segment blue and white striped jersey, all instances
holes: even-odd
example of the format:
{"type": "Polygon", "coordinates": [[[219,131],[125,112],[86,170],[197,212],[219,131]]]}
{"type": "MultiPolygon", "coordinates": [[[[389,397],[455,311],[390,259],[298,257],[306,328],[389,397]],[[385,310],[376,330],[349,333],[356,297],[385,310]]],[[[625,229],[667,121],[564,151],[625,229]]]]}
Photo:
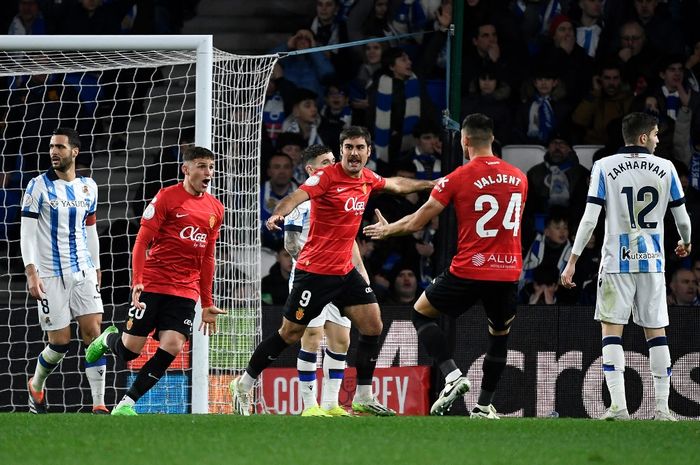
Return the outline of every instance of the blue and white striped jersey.
{"type": "Polygon", "coordinates": [[[47,172],[32,179],[29,183],[22,201],[22,217],[37,218],[37,266],[40,277],[61,276],[70,273],[95,268],[87,246],[86,218],[97,211],[98,191],[96,184],[91,178],[79,177],[70,182],[59,179],[52,169],[47,172]]]}
{"type": "MultiPolygon", "coordinates": [[[[300,232],[299,240],[302,249],[307,240],[310,227],[311,200],[306,200],[300,204],[290,213],[285,217],[284,226],[284,231],[291,231],[300,232]]],[[[296,267],[296,262],[293,258],[294,268],[296,267]]]]}
{"type": "Polygon", "coordinates": [[[667,208],[682,205],[685,201],[683,190],[676,170],[670,161],[650,154],[645,148],[637,146],[630,146],[622,148],[619,153],[599,160],[593,165],[587,201],[601,205],[606,209],[605,234],[602,252],[601,270],[608,273],[664,272],[664,229],[663,220],[667,208]]]}

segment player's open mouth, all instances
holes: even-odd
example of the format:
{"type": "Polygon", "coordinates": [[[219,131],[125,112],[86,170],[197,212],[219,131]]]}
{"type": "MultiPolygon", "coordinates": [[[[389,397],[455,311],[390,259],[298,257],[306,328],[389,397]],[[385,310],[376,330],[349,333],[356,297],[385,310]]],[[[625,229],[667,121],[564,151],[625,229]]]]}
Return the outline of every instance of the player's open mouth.
{"type": "Polygon", "coordinates": [[[209,182],[210,184],[211,179],[203,179],[202,182],[206,188],[207,186],[208,188],[209,182]]]}
{"type": "Polygon", "coordinates": [[[56,157],[58,156],[54,157],[51,157],[51,162],[54,163],[60,163],[60,157],[56,157]]]}

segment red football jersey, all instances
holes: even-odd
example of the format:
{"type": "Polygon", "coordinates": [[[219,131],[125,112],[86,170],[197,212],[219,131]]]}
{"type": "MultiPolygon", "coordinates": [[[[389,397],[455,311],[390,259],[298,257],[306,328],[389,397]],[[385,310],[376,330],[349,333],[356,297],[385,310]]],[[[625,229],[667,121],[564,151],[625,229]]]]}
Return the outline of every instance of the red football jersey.
{"type": "Polygon", "coordinates": [[[527,195],[527,178],[519,169],[493,156],[475,158],[438,181],[431,194],[434,199],[446,206],[451,200],[454,204],[458,225],[458,243],[457,252],[452,260],[450,271],[459,278],[492,281],[518,281],[522,267],[521,242],[521,217],[527,195]]]}
{"type": "Polygon", "coordinates": [[[352,270],[352,248],[369,196],[373,190],[382,190],[385,185],[385,179],[367,168],[363,168],[360,178],[353,178],[345,173],[339,162],[315,173],[300,187],[309,194],[311,201],[310,227],[307,241],[301,251],[296,266],[299,269],[318,274],[329,275],[344,275],[352,270]]]}
{"type": "MultiPolygon", "coordinates": [[[[224,208],[221,202],[213,196],[207,193],[201,196],[193,196],[185,190],[182,183],[161,189],[144,211],[141,222],[141,227],[147,228],[155,234],[143,271],[144,291],[185,297],[196,301],[200,295],[200,274],[207,249],[213,254],[214,248],[223,219],[224,208]]],[[[211,289],[202,289],[202,301],[211,300],[211,289]]]]}

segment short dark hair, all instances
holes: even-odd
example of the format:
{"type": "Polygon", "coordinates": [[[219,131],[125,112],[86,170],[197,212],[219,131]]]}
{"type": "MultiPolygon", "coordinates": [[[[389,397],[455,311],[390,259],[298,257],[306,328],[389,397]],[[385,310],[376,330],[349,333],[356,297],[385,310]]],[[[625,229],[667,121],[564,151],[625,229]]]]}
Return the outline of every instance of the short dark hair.
{"type": "Polygon", "coordinates": [[[476,141],[476,145],[490,144],[490,140],[493,135],[493,120],[487,116],[481,113],[473,113],[465,117],[462,124],[462,130],[465,131],[470,138],[476,141]]]}
{"type": "Polygon", "coordinates": [[[318,157],[329,152],[332,153],[332,149],[325,145],[319,144],[315,144],[305,148],[302,152],[302,165],[306,167],[306,164],[310,163],[318,157]]]}
{"type": "Polygon", "coordinates": [[[64,127],[59,127],[53,131],[52,135],[62,135],[68,137],[68,141],[71,146],[80,149],[81,147],[80,136],[77,130],[72,128],[64,127]]]}
{"type": "Polygon", "coordinates": [[[183,161],[191,161],[197,159],[208,159],[215,160],[215,155],[208,149],[198,146],[194,146],[184,152],[183,157],[183,161]]]}
{"type": "Polygon", "coordinates": [[[390,70],[391,66],[395,65],[397,59],[406,53],[405,50],[399,47],[395,47],[387,49],[383,52],[382,57],[382,65],[385,70],[390,70]]]}
{"type": "Polygon", "coordinates": [[[633,112],[624,117],[622,121],[622,134],[625,144],[636,144],[637,140],[640,135],[650,133],[653,128],[658,125],[658,118],[647,113],[639,112],[633,112]]]}
{"type": "Polygon", "coordinates": [[[372,145],[371,136],[366,127],[360,126],[350,126],[342,131],[340,135],[339,140],[341,147],[345,140],[359,137],[363,137],[368,147],[372,145]]]}

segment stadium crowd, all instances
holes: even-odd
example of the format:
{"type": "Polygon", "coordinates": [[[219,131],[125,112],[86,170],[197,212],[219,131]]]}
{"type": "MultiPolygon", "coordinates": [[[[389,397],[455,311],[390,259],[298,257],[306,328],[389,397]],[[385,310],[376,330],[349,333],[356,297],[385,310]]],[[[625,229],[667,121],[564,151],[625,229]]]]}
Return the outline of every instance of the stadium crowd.
{"type": "MultiPolygon", "coordinates": [[[[593,160],[615,153],[622,144],[621,119],[631,111],[643,111],[659,117],[660,143],[655,155],[672,160],[683,184],[692,223],[700,218],[700,32],[692,22],[700,17],[700,2],[693,0],[464,0],[461,82],[461,113],[455,120],[478,111],[496,121],[494,153],[511,144],[536,144],[545,147],[544,158],[527,172],[530,189],[523,217],[524,268],[519,299],[524,304],[593,304],[603,228],[597,229],[579,261],[575,290],[560,287],[557,280],[567,261],[584,207],[590,171],[580,163],[574,145],[601,145],[593,160]]],[[[441,112],[445,107],[448,26],[456,21],[451,0],[317,0],[315,11],[308,11],[308,27],[298,30],[271,52],[284,52],[411,32],[426,32],[420,38],[367,43],[361,46],[284,57],[278,61],[267,89],[263,113],[261,160],[261,235],[269,272],[262,285],[265,304],[282,304],[286,296],[289,257],[283,251],[282,235],[266,231],[263,225],[279,201],[306,180],[300,152],[309,145],[323,143],[337,152],[339,132],[353,124],[370,128],[374,143],[370,167],[383,175],[435,179],[443,174],[441,112]]],[[[184,21],[196,13],[197,0],[164,1],[126,0],[16,0],[17,9],[4,8],[0,23],[11,34],[178,33],[184,21]]],[[[436,274],[436,233],[440,225],[435,220],[416,234],[378,242],[362,236],[357,238],[374,289],[381,302],[411,303],[436,274]]],[[[17,161],[19,154],[41,153],[33,145],[57,126],[51,122],[77,118],[76,112],[100,112],[99,108],[61,106],[61,94],[46,92],[51,76],[33,76],[23,81],[2,81],[3,118],[12,112],[36,110],[30,102],[43,102],[52,115],[41,120],[24,115],[24,121],[44,121],[41,127],[19,128],[3,124],[4,141],[22,140],[23,147],[3,146],[3,188],[19,182],[9,174],[19,166],[28,171],[44,170],[41,159],[17,161]],[[11,137],[18,130],[24,137],[11,137]]],[[[669,303],[699,305],[700,255],[681,260],[672,258],[677,235],[672,227],[667,227],[669,303]]],[[[402,197],[378,195],[367,205],[365,223],[372,223],[374,208],[379,208],[391,222],[417,210],[428,197],[422,193],[402,197]]],[[[117,109],[109,131],[119,133],[133,108],[117,109]]],[[[126,88],[128,92],[143,92],[136,86],[126,88]]],[[[81,134],[89,134],[92,128],[78,128],[81,134]]],[[[134,78],[125,74],[118,79],[128,82],[134,78]]]]}

